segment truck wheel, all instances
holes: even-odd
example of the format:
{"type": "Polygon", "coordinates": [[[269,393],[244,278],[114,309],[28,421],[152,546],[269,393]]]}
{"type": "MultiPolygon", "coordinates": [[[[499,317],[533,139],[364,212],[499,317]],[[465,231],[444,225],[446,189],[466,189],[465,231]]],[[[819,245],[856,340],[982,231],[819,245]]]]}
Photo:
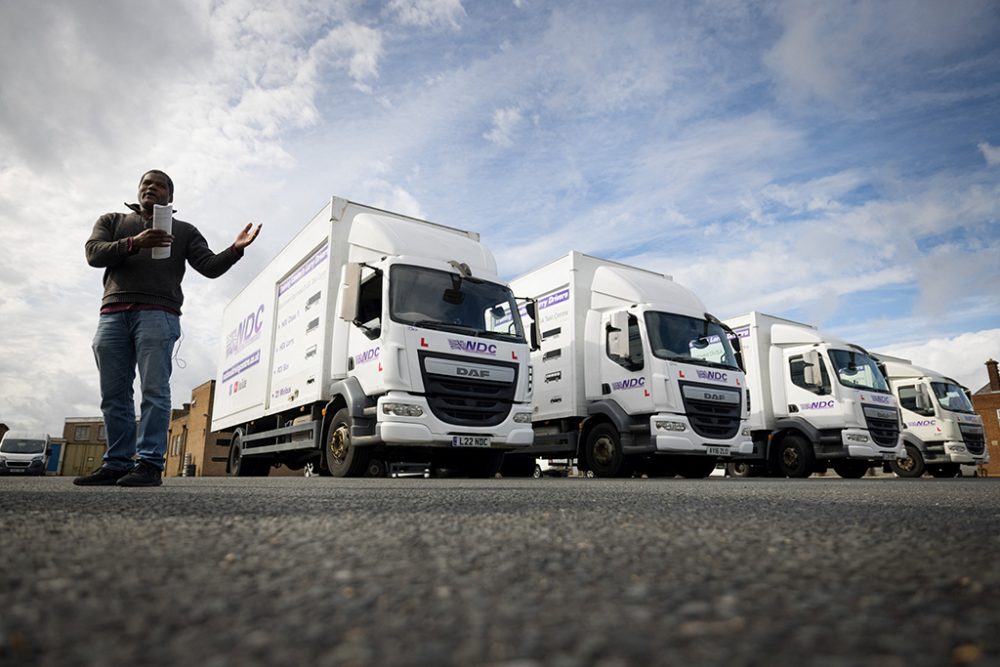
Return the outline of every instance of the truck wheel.
{"type": "Polygon", "coordinates": [[[922,476],[926,469],[924,460],[918,448],[909,444],[905,445],[906,454],[905,458],[892,460],[890,464],[891,469],[897,476],[905,478],[918,478],[922,476]]]}
{"type": "Polygon", "coordinates": [[[812,473],[815,466],[815,457],[811,445],[798,435],[788,435],[780,441],[776,452],[778,468],[783,475],[792,478],[808,478],[812,473]]]}
{"type": "Polygon", "coordinates": [[[850,479],[860,479],[866,474],[869,468],[869,464],[865,461],[849,459],[838,459],[833,462],[832,466],[834,470],[841,478],[850,479]]]}
{"type": "Polygon", "coordinates": [[[376,478],[381,477],[387,477],[387,466],[383,460],[375,458],[371,458],[368,463],[364,476],[376,478]]]}
{"type": "Polygon", "coordinates": [[[742,478],[755,477],[761,474],[759,467],[744,461],[732,461],[726,464],[726,471],[728,476],[733,477],[742,478]]]}
{"type": "Polygon", "coordinates": [[[257,457],[247,457],[243,455],[243,447],[241,441],[240,435],[236,434],[233,438],[230,446],[228,470],[229,476],[238,477],[261,477],[268,476],[271,467],[269,459],[257,457]]]}
{"type": "Polygon", "coordinates": [[[346,408],[338,411],[330,422],[325,449],[326,467],[333,477],[358,477],[366,472],[371,457],[371,452],[368,448],[354,446],[351,440],[351,433],[352,417],[346,408]]]}
{"type": "Polygon", "coordinates": [[[602,423],[595,426],[588,435],[585,454],[588,460],[589,468],[596,477],[626,477],[629,473],[621,446],[620,435],[615,427],[607,423],[602,423]]]}
{"type": "Polygon", "coordinates": [[[677,472],[680,476],[689,479],[700,479],[708,477],[717,466],[717,461],[715,457],[692,456],[680,458],[676,463],[677,472]]]}
{"type": "Polygon", "coordinates": [[[540,479],[542,476],[542,471],[539,465],[535,464],[531,477],[535,479],[540,479]]]}

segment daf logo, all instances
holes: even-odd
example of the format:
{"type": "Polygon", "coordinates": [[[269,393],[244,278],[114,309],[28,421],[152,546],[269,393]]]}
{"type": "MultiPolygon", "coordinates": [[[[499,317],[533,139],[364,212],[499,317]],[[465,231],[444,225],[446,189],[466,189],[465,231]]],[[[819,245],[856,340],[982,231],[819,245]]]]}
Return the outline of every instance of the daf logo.
{"type": "Polygon", "coordinates": [[[721,394],[706,392],[704,394],[704,399],[712,401],[718,401],[717,402],[726,400],[726,396],[721,394]]]}
{"type": "Polygon", "coordinates": [[[455,369],[456,375],[466,377],[473,377],[486,379],[490,377],[490,371],[485,369],[468,368],[457,366],[455,369]]]}

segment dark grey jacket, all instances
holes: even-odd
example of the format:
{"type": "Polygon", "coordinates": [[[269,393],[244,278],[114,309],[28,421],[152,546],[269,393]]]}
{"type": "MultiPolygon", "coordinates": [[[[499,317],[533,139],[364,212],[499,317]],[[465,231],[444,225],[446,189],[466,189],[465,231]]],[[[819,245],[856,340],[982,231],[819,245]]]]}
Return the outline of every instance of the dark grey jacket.
{"type": "Polygon", "coordinates": [[[151,249],[145,248],[133,254],[128,254],[128,238],[137,235],[153,223],[145,220],[136,212],[127,213],[109,213],[101,216],[96,222],[85,247],[88,265],[105,269],[103,281],[104,287],[102,306],[124,303],[138,303],[162,305],[180,312],[183,301],[181,285],[187,263],[204,276],[214,278],[221,276],[242,257],[242,253],[231,246],[219,254],[212,252],[204,238],[194,225],[175,219],[172,223],[173,240],[170,258],[152,260],[151,249]]]}

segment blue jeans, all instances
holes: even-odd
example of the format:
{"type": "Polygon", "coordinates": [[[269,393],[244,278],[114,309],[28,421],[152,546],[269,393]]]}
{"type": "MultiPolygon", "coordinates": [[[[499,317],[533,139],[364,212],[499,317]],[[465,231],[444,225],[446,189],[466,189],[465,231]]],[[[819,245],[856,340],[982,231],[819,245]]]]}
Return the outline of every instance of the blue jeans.
{"type": "Polygon", "coordinates": [[[103,458],[103,467],[114,470],[130,469],[135,463],[134,456],[160,469],[164,469],[168,429],[171,416],[170,384],[172,350],[180,334],[179,316],[159,310],[102,314],[92,345],[100,376],[101,404],[107,439],[107,450],[103,458]],[[136,428],[133,385],[137,367],[139,372],[141,396],[141,412],[138,433],[136,428]]]}

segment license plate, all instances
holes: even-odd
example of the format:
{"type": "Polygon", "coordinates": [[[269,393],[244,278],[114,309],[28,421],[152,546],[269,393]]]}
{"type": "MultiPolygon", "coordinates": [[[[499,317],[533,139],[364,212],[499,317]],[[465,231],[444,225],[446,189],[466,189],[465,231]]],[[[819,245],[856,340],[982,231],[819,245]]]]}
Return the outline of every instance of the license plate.
{"type": "Polygon", "coordinates": [[[452,442],[452,446],[459,447],[491,447],[491,437],[487,436],[453,436],[452,442]]]}
{"type": "Polygon", "coordinates": [[[710,446],[706,448],[707,454],[711,456],[729,456],[729,447],[721,446],[710,446]]]}
{"type": "Polygon", "coordinates": [[[883,452],[882,455],[883,460],[891,461],[892,460],[896,460],[896,454],[893,452],[883,452]]]}

